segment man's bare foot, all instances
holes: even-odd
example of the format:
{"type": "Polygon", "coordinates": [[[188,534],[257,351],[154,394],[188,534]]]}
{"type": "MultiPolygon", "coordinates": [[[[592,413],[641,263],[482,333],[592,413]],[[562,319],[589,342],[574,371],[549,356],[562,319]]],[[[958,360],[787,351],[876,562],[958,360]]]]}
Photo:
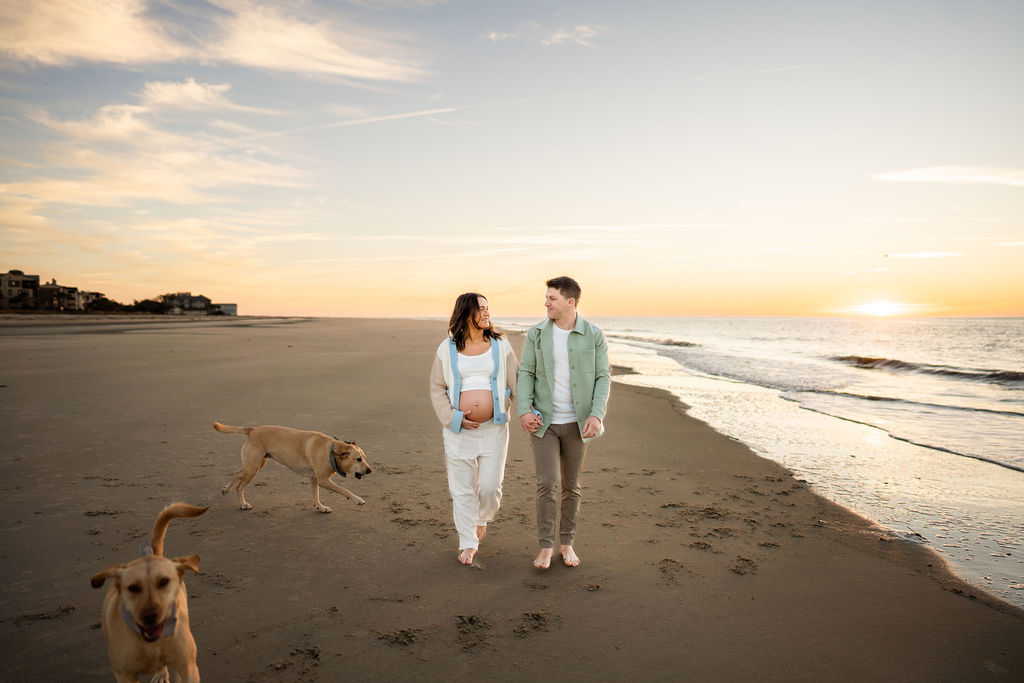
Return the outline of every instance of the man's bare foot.
{"type": "Polygon", "coordinates": [[[487,529],[486,525],[477,525],[476,530],[476,535],[478,540],[482,540],[487,534],[487,529]]]}
{"type": "Polygon", "coordinates": [[[580,565],[581,561],[579,557],[576,554],[572,546],[566,545],[562,545],[560,551],[565,566],[570,567],[575,567],[580,565]]]}
{"type": "Polygon", "coordinates": [[[458,559],[461,564],[468,565],[472,565],[477,550],[473,548],[467,548],[463,549],[458,559]]]}
{"type": "Polygon", "coordinates": [[[533,563],[533,567],[540,569],[549,569],[551,560],[553,553],[553,548],[542,548],[533,563]]]}

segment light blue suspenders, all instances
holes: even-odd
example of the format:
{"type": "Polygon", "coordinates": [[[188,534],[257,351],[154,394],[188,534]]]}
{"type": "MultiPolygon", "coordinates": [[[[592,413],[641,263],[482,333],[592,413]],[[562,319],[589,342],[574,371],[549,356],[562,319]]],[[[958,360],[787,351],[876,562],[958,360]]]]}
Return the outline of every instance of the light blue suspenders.
{"type": "MultiPolygon", "coordinates": [[[[502,410],[503,400],[511,394],[511,388],[506,388],[505,397],[498,397],[497,380],[500,364],[500,346],[497,339],[492,338],[490,342],[493,368],[490,378],[490,384],[492,396],[494,419],[495,424],[504,424],[508,422],[508,415],[502,410]]],[[[453,378],[452,401],[455,405],[461,392],[461,379],[458,369],[458,352],[454,340],[449,338],[449,346],[450,362],[453,378]]]]}

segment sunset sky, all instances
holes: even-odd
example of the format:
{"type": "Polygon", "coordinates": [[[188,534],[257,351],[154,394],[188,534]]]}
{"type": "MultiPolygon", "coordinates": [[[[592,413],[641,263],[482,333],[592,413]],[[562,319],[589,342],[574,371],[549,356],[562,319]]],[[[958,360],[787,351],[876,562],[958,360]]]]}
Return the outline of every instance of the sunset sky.
{"type": "Polygon", "coordinates": [[[849,314],[1024,315],[1024,2],[820,1],[409,0],[0,0],[0,272],[15,268],[126,302],[180,290],[238,304],[241,315],[446,316],[457,293],[474,289],[488,295],[494,317],[543,315],[544,279],[569,273],[583,284],[582,312],[591,315],[816,315],[849,314]]]}

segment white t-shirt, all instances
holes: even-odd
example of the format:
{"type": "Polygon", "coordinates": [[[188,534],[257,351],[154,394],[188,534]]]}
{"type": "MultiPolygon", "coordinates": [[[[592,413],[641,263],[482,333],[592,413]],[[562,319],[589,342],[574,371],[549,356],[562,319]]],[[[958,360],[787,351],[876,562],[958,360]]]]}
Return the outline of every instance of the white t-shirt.
{"type": "Polygon", "coordinates": [[[568,339],[572,330],[563,330],[557,324],[553,324],[553,359],[554,379],[553,412],[552,424],[565,424],[578,422],[573,402],[571,387],[570,362],[568,352],[568,339]]]}

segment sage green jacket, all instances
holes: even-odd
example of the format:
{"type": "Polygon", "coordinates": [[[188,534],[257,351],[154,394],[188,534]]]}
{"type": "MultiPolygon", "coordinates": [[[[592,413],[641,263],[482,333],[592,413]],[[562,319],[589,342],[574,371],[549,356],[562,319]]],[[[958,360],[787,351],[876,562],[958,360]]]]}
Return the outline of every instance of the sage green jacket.
{"type": "MultiPolygon", "coordinates": [[[[601,330],[577,315],[576,323],[568,338],[568,347],[573,401],[581,434],[586,420],[592,415],[602,421],[602,430],[610,390],[611,380],[606,341],[601,330]]],[[[553,320],[547,319],[528,330],[518,374],[516,404],[519,417],[535,411],[540,413],[544,423],[534,435],[542,438],[550,424],[553,414],[554,375],[553,356],[553,320]]]]}

